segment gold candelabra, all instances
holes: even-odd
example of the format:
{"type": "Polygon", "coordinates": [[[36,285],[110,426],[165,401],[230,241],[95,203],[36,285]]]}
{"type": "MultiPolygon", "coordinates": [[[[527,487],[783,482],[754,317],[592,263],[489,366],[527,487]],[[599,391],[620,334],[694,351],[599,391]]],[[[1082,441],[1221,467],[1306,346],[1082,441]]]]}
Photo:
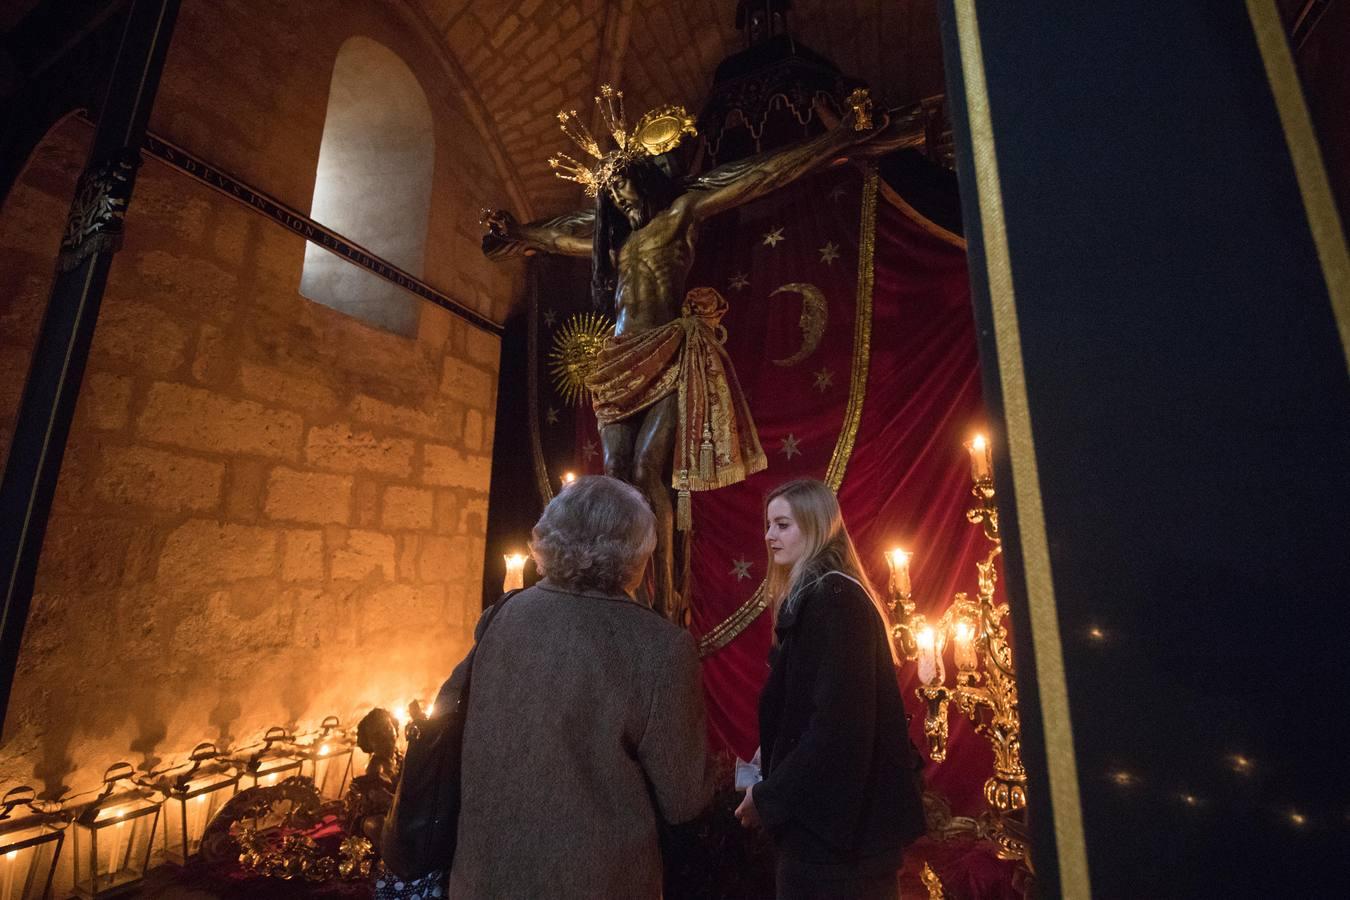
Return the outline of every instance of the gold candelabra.
{"type": "Polygon", "coordinates": [[[967,512],[967,521],[980,526],[992,546],[983,562],[978,562],[978,598],[957,592],[950,607],[932,624],[915,608],[909,571],[912,554],[900,549],[886,553],[890,574],[890,606],[894,622],[893,635],[905,657],[917,663],[920,685],[915,692],[925,703],[924,730],[931,760],[940,764],[946,758],[948,737],[948,708],[952,702],[991,743],[994,753],[993,775],[985,781],[984,796],[991,809],[977,819],[946,817],[941,829],[946,836],[965,833],[992,840],[1003,858],[1020,860],[1031,868],[1025,829],[1016,814],[1026,806],[1026,773],[1020,757],[1020,720],[1012,650],[1003,621],[1009,605],[995,601],[996,561],[1001,549],[990,446],[982,435],[964,444],[970,454],[975,506],[967,512]],[[944,655],[948,641],[953,645],[952,657],[956,670],[954,684],[947,683],[944,655]]]}

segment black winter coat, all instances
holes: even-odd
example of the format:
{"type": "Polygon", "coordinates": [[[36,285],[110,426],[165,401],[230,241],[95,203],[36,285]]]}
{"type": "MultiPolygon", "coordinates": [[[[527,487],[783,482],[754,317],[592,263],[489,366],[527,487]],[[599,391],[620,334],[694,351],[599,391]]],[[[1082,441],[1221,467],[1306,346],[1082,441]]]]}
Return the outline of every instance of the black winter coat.
{"type": "Polygon", "coordinates": [[[850,579],[833,572],[781,610],[776,627],[778,644],[771,655],[771,672],[760,698],[759,717],[763,779],[753,790],[755,806],[782,854],[808,862],[842,864],[879,872],[899,866],[902,849],[925,831],[922,801],[921,758],[908,737],[906,718],[883,625],[866,593],[850,579]]]}

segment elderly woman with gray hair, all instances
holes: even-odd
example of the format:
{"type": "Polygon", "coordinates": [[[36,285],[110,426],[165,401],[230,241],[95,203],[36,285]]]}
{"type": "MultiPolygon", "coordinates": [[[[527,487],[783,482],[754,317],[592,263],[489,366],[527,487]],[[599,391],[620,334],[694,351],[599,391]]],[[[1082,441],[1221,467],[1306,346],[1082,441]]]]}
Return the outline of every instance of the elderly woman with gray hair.
{"type": "Polygon", "coordinates": [[[655,545],[655,518],[641,494],[631,486],[607,476],[580,477],[550,502],[532,532],[531,551],[544,580],[510,598],[485,632],[480,624],[463,745],[459,839],[450,878],[451,898],[660,898],[663,887],[657,816],[673,824],[694,818],[709,802],[711,790],[698,659],[692,636],[632,599],[655,545]]]}

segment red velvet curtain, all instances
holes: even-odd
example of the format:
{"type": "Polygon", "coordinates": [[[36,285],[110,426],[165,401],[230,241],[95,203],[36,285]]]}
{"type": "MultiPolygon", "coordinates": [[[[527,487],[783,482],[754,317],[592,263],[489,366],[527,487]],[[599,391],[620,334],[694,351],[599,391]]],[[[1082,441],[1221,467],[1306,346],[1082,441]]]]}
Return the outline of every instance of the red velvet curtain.
{"type": "MultiPolygon", "coordinates": [[[[865,264],[867,180],[855,167],[825,173],[709,222],[699,242],[699,259],[688,285],[713,285],[730,300],[727,346],[747,396],[770,466],[741,485],[695,495],[692,567],[694,631],[705,635],[749,600],[765,575],[762,498],[773,486],[796,476],[824,478],[840,446],[851,398],[863,404],[839,494],[845,519],[877,587],[886,588],[885,549],[898,545],[913,551],[914,594],[919,609],[933,619],[947,607],[955,591],[976,592],[976,564],[989,545],[963,515],[971,499],[968,460],[961,444],[984,422],[964,249],[878,195],[875,199],[869,358],[859,386],[852,383],[859,315],[867,316],[867,291],[858,292],[860,258],[865,264]],[[818,296],[828,319],[815,347],[813,305],[818,296]]],[[[704,659],[712,745],[749,759],[757,745],[756,703],[767,672],[770,625],[766,612],[736,638],[704,659]]],[[[947,797],[959,815],[983,809],[982,786],[993,765],[988,743],[953,709],[947,761],[926,771],[930,786],[947,797]]],[[[925,746],[914,664],[906,662],[899,675],[917,746],[925,746]]]]}

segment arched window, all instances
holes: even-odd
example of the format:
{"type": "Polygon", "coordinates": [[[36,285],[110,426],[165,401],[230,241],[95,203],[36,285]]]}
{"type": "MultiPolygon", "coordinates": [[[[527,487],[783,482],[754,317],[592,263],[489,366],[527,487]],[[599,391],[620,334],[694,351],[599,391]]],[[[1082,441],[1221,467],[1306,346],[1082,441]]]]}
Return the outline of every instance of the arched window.
{"type": "MultiPolygon", "coordinates": [[[[418,277],[422,275],[434,162],[434,139],[431,113],[425,94],[411,71],[396,54],[377,42],[360,36],[348,39],[340,48],[334,68],[311,209],[313,219],[418,277]]],[[[416,335],[420,302],[405,290],[311,243],[306,250],[300,289],[303,296],[400,335],[416,335]]]]}

